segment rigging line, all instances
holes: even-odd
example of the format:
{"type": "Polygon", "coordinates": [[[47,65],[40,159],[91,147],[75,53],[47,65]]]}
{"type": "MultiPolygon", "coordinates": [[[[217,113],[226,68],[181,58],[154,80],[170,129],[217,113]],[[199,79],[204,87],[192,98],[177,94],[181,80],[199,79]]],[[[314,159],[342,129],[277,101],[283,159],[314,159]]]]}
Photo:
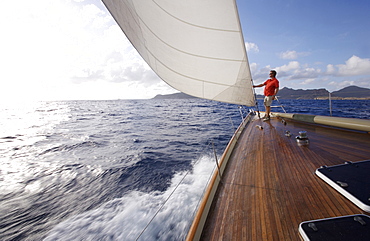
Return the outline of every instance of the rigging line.
{"type": "Polygon", "coordinates": [[[223,180],[222,179],[220,167],[218,161],[217,154],[215,149],[213,140],[211,140],[214,153],[215,157],[215,161],[217,166],[218,171],[218,175],[220,179],[220,182],[223,183],[223,180]]]}
{"type": "Polygon", "coordinates": [[[236,130],[233,123],[231,116],[229,116],[229,118],[232,128],[232,133],[235,133],[235,129],[236,130]]]}
{"type": "MultiPolygon", "coordinates": [[[[162,204],[144,228],[140,233],[135,240],[137,241],[142,235],[152,222],[165,205],[175,192],[177,189],[183,182],[186,177],[190,172],[192,170],[188,170],[170,194],[162,204]]],[[[217,155],[212,138],[211,140],[203,150],[202,154],[204,154],[206,149],[208,149],[211,144],[212,144],[216,160],[216,165],[219,171],[219,176],[220,174],[220,169],[218,164],[217,155]]],[[[215,166],[210,174],[206,184],[204,187],[201,197],[203,197],[203,195],[205,191],[206,190],[215,170],[215,166]]],[[[202,199],[203,198],[200,198],[195,208],[192,216],[194,217],[197,208],[202,199]]],[[[194,163],[194,165],[200,162],[201,158],[197,158],[199,159],[194,163]]],[[[222,180],[220,175],[220,182],[223,184],[222,180]]],[[[189,227],[192,224],[190,223],[189,227]]]]}
{"type": "MultiPolygon", "coordinates": [[[[215,165],[210,173],[209,177],[206,183],[206,186],[205,184],[202,192],[202,196],[198,199],[197,205],[196,205],[192,215],[191,217],[194,219],[195,215],[197,211],[201,201],[202,201],[204,194],[206,191],[212,177],[216,167],[215,168],[215,165]]],[[[189,222],[187,226],[189,231],[191,224],[192,226],[192,222],[189,222]]],[[[208,149],[211,143],[212,142],[208,142],[207,149],[208,149]]]]}
{"type": "Polygon", "coordinates": [[[162,209],[167,202],[172,196],[173,194],[177,189],[183,181],[188,174],[189,174],[190,170],[189,169],[186,173],[174,189],[156,212],[148,223],[141,232],[136,239],[136,241],[138,240],[148,227],[152,222],[154,219],[162,209]]]}
{"type": "Polygon", "coordinates": [[[242,110],[242,106],[240,104],[239,108],[239,112],[242,120],[242,123],[244,123],[244,118],[242,110]]]}
{"type": "Polygon", "coordinates": [[[277,101],[282,109],[283,109],[284,113],[287,113],[284,107],[279,100],[277,96],[275,96],[276,101],[277,101]]]}
{"type": "MultiPolygon", "coordinates": [[[[140,233],[137,237],[136,240],[137,241],[142,235],[152,222],[154,219],[163,208],[168,201],[170,199],[177,189],[183,182],[186,177],[190,172],[192,170],[188,170],[183,177],[170,194],[162,204],[158,210],[156,212],[151,219],[140,233]]],[[[215,171],[213,170],[210,174],[210,176],[204,189],[203,194],[207,187],[210,179],[211,179],[212,173],[215,171]]],[[[208,149],[211,143],[209,142],[205,148],[203,148],[203,153],[205,153],[205,150],[208,149]]],[[[201,158],[199,158],[194,164],[194,165],[200,162],[201,158]]],[[[200,198],[196,207],[198,207],[201,200],[200,198]]],[[[193,213],[195,213],[196,209],[195,210],[193,213]]],[[[193,215],[194,217],[194,214],[193,215]]]]}
{"type": "MultiPolygon", "coordinates": [[[[255,107],[257,111],[258,117],[258,118],[262,118],[260,116],[260,111],[258,105],[257,95],[254,87],[253,90],[255,103],[255,107]]],[[[252,85],[253,88],[254,83],[253,79],[251,79],[252,85]]]]}
{"type": "Polygon", "coordinates": [[[332,105],[331,92],[329,92],[329,102],[330,116],[332,116],[332,105]]]}
{"type": "MultiPolygon", "coordinates": [[[[211,143],[210,141],[207,147],[209,147],[210,144],[212,144],[213,149],[215,157],[216,165],[216,166],[218,170],[218,174],[220,179],[220,183],[223,185],[224,183],[222,179],[220,168],[218,162],[217,154],[215,148],[213,140],[211,138],[211,143]]],[[[204,187],[202,194],[203,194],[202,197],[203,196],[205,192],[213,175],[213,174],[215,171],[215,167],[214,167],[207,181],[207,183],[204,187]]],[[[196,207],[199,207],[200,201],[201,203],[202,198],[200,198],[197,203],[196,207]]],[[[192,217],[194,217],[197,210],[197,208],[195,208],[192,217]]],[[[231,123],[232,127],[233,126],[233,122],[231,117],[229,116],[231,123]]],[[[190,229],[191,224],[190,222],[188,226],[190,229]]],[[[244,119],[243,117],[243,121],[244,123],[244,119]]],[[[232,132],[235,133],[235,131],[232,132]]],[[[233,128],[234,130],[234,127],[233,128]]]]}
{"type": "MultiPolygon", "coordinates": [[[[326,107],[314,106],[305,107],[308,109],[317,109],[326,110],[330,110],[330,107],[326,107]]],[[[284,107],[291,108],[297,108],[297,106],[291,105],[289,105],[283,104],[284,107]]],[[[346,110],[346,108],[332,108],[332,110],[346,110]]],[[[282,106],[270,106],[274,108],[280,107],[282,106]]]]}

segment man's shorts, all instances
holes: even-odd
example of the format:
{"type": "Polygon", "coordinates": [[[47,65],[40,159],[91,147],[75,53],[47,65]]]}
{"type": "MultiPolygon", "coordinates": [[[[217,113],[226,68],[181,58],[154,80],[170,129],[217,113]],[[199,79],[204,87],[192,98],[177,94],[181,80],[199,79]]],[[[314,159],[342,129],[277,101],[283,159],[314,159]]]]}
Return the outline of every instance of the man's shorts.
{"type": "Polygon", "coordinates": [[[273,100],[273,96],[265,96],[264,101],[264,105],[267,106],[271,106],[273,100]]]}

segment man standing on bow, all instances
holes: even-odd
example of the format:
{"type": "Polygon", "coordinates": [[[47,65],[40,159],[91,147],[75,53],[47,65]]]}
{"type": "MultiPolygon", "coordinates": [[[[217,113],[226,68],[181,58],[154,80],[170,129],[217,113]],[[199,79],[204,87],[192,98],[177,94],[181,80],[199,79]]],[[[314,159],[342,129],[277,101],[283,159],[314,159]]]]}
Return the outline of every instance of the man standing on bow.
{"type": "Polygon", "coordinates": [[[262,121],[266,121],[270,120],[270,116],[271,104],[279,90],[279,82],[276,78],[277,73],[275,70],[271,70],[269,75],[270,77],[270,79],[266,80],[263,84],[255,85],[253,85],[253,88],[266,86],[265,87],[264,92],[265,97],[264,100],[264,104],[266,111],[266,113],[263,119],[265,119],[262,121]]]}

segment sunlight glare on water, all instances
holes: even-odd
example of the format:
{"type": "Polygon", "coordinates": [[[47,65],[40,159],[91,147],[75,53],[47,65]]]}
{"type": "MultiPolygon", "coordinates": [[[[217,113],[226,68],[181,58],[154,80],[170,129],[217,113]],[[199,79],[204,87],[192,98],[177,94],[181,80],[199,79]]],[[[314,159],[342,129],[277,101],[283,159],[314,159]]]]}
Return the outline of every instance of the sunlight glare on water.
{"type": "Polygon", "coordinates": [[[3,103],[0,107],[0,157],[1,161],[0,170],[0,192],[4,193],[13,192],[15,190],[31,192],[34,191],[40,187],[40,183],[36,182],[27,184],[25,181],[31,179],[42,170],[50,170],[50,163],[44,162],[41,167],[39,162],[36,164],[33,160],[40,150],[33,144],[46,138],[49,132],[56,125],[69,119],[69,110],[67,105],[54,102],[29,102],[27,103],[3,103]]]}

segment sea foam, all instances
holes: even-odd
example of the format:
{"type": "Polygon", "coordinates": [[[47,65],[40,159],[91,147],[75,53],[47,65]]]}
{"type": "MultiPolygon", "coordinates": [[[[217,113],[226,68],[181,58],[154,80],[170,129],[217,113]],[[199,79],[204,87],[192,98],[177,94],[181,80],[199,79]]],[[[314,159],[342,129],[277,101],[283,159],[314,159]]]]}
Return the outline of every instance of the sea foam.
{"type": "Polygon", "coordinates": [[[212,157],[206,156],[202,156],[194,165],[191,171],[178,173],[172,178],[170,188],[163,192],[156,191],[149,193],[145,193],[137,191],[133,191],[126,195],[103,204],[98,208],[73,217],[61,223],[54,228],[45,239],[46,241],[57,240],[181,240],[185,239],[187,232],[190,227],[192,219],[209,179],[215,168],[215,162],[212,157]]]}

